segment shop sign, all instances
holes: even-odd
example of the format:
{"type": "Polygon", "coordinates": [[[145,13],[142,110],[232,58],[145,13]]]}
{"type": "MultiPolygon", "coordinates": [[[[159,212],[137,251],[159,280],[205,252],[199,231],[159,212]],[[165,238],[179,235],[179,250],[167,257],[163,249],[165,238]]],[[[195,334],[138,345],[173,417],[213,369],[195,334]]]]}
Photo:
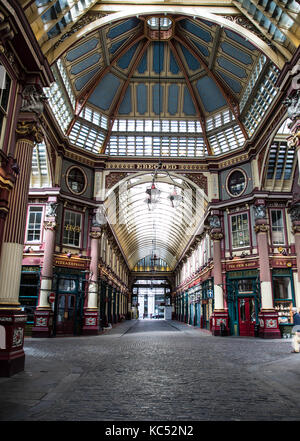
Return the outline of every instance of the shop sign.
{"type": "Polygon", "coordinates": [[[40,269],[40,267],[38,266],[22,266],[22,271],[25,272],[38,272],[40,269]]]}
{"type": "Polygon", "coordinates": [[[233,271],[228,273],[228,277],[231,278],[237,278],[252,277],[256,277],[258,273],[257,270],[248,270],[243,271],[233,271]]]}
{"type": "Polygon", "coordinates": [[[86,267],[87,262],[81,259],[80,260],[78,259],[70,258],[56,257],[54,260],[54,265],[56,266],[60,266],[72,268],[85,269],[86,267]]]}
{"type": "Polygon", "coordinates": [[[282,258],[272,258],[272,266],[275,267],[283,267],[288,268],[294,266],[296,266],[296,262],[295,259],[289,259],[291,258],[286,259],[282,258]]]}
{"type": "Polygon", "coordinates": [[[81,230],[81,228],[80,227],[75,225],[67,224],[66,226],[65,224],[65,229],[66,231],[70,231],[79,233],[81,230]]]}
{"type": "Polygon", "coordinates": [[[242,262],[242,261],[226,263],[226,270],[244,269],[249,268],[256,268],[258,265],[258,261],[256,260],[252,260],[254,261],[248,261],[242,262]]]}

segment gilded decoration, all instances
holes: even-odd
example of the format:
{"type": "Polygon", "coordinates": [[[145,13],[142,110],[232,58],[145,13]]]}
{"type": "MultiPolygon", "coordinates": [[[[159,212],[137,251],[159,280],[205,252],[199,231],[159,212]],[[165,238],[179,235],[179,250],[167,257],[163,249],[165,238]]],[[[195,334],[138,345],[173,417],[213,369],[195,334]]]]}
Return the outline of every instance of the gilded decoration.
{"type": "Polygon", "coordinates": [[[43,141],[44,135],[44,134],[39,125],[37,122],[29,121],[19,121],[17,125],[16,132],[19,136],[19,137],[29,139],[37,143],[41,143],[43,141]]]}
{"type": "Polygon", "coordinates": [[[257,224],[259,225],[255,225],[254,228],[255,233],[264,232],[262,233],[268,232],[269,228],[269,226],[265,224],[257,224]]]}
{"type": "Polygon", "coordinates": [[[212,240],[216,241],[221,240],[222,240],[224,236],[222,232],[219,232],[211,231],[209,234],[212,240]]]}
{"type": "Polygon", "coordinates": [[[93,232],[89,232],[91,233],[89,234],[92,239],[100,239],[102,234],[101,231],[91,231],[93,232]]]}
{"type": "Polygon", "coordinates": [[[46,230],[50,230],[54,231],[55,230],[57,225],[56,222],[50,221],[45,221],[44,224],[44,229],[46,230]]]}

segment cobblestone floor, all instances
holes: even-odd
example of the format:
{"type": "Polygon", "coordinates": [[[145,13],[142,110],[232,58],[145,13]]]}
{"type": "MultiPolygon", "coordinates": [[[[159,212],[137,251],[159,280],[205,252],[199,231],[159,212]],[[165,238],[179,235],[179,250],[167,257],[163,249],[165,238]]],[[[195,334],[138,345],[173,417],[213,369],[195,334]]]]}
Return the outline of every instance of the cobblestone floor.
{"type": "Polygon", "coordinates": [[[209,333],[175,321],[154,320],[124,321],[100,336],[41,339],[25,338],[26,365],[24,371],[10,378],[0,378],[0,421],[202,421],[250,421],[300,420],[300,354],[291,354],[291,341],[230,337],[213,337],[209,333]]]}

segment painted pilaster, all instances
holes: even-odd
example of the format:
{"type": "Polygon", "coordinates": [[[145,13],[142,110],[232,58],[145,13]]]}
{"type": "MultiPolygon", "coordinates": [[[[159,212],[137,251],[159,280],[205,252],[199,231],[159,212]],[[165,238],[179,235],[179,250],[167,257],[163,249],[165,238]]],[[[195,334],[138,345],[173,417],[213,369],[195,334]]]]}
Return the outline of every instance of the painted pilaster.
{"type": "Polygon", "coordinates": [[[259,336],[263,338],[281,338],[278,321],[278,313],[275,311],[274,306],[272,290],[272,279],[269,258],[269,253],[268,234],[269,228],[266,217],[266,208],[264,204],[264,201],[258,200],[254,206],[255,214],[255,227],[254,229],[257,235],[257,242],[259,258],[260,285],[261,301],[261,309],[258,315],[260,326],[259,336]]]}
{"type": "Polygon", "coordinates": [[[213,259],[214,297],[214,310],[212,316],[212,328],[211,330],[213,335],[220,335],[222,327],[225,326],[223,333],[228,335],[228,312],[224,306],[224,294],[222,272],[222,265],[221,242],[223,238],[223,233],[221,227],[221,222],[220,218],[217,214],[213,214],[213,215],[209,217],[209,226],[210,228],[209,233],[211,238],[213,242],[213,259]]]}
{"type": "Polygon", "coordinates": [[[90,233],[91,243],[91,253],[90,270],[90,274],[88,290],[88,296],[87,305],[84,311],[84,316],[83,335],[92,335],[98,334],[99,328],[99,321],[98,294],[99,290],[98,273],[99,245],[99,240],[101,237],[101,229],[98,227],[93,227],[90,233]]]}
{"type": "Polygon", "coordinates": [[[296,307],[300,308],[300,202],[293,204],[289,210],[290,215],[292,223],[292,230],[294,235],[295,241],[295,248],[297,267],[297,272],[294,276],[295,294],[295,299],[296,307]]]}
{"type": "Polygon", "coordinates": [[[46,214],[44,224],[44,235],[45,239],[44,248],[44,255],[41,273],[41,279],[38,303],[35,313],[34,320],[34,325],[32,329],[32,337],[51,337],[53,333],[53,311],[48,299],[51,292],[52,292],[53,276],[53,266],[55,247],[56,229],[57,225],[56,221],[57,211],[57,197],[49,197],[46,209],[46,214]]]}

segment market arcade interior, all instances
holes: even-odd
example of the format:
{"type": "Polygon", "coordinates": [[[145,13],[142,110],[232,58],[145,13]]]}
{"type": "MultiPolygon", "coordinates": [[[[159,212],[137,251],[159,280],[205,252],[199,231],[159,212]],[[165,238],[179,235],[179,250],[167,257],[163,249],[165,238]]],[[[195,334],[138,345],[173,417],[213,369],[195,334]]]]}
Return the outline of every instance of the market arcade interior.
{"type": "Polygon", "coordinates": [[[88,0],[28,1],[3,1],[0,7],[1,73],[0,116],[0,193],[0,375],[10,375],[24,368],[24,335],[38,338],[97,334],[121,321],[139,318],[178,320],[216,335],[250,336],[264,338],[282,338],[291,334],[293,307],[300,307],[300,233],[298,148],[299,144],[299,4],[293,0],[258,3],[240,1],[219,5],[162,5],[153,0],[152,13],[147,5],[127,5],[88,0]]]}

